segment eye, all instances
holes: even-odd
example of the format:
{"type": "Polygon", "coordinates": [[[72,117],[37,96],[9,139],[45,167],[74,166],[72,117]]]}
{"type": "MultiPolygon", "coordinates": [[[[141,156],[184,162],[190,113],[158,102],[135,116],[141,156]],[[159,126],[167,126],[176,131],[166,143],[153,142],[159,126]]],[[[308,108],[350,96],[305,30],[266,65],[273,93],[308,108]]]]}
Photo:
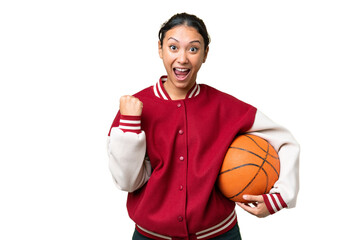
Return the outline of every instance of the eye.
{"type": "Polygon", "coordinates": [[[169,45],[171,46],[169,48],[173,51],[177,50],[177,47],[173,45],[169,45]]]}
{"type": "Polygon", "coordinates": [[[196,47],[191,47],[190,50],[190,52],[196,53],[198,50],[198,48],[196,47]]]}

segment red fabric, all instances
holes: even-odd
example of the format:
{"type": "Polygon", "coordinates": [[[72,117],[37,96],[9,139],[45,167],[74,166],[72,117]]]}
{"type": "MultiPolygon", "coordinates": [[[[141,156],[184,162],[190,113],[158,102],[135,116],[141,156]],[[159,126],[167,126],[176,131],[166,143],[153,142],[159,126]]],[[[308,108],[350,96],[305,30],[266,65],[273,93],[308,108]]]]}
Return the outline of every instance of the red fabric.
{"type": "MultiPolygon", "coordinates": [[[[186,237],[195,233],[216,225],[228,216],[234,210],[235,204],[223,196],[216,187],[216,180],[226,151],[236,134],[245,132],[250,129],[254,121],[256,112],[255,108],[231,96],[206,85],[200,85],[200,94],[187,99],[174,101],[161,99],[155,96],[153,87],[148,88],[134,95],[143,102],[143,112],[141,118],[142,130],[146,133],[147,153],[153,169],[150,179],[141,189],[129,194],[127,204],[129,215],[137,224],[148,230],[167,236],[186,237]]],[[[112,126],[117,127],[120,118],[119,113],[112,126]]]]}
{"type": "Polygon", "coordinates": [[[288,206],[287,205],[281,196],[280,193],[276,193],[276,194],[278,197],[280,201],[282,208],[287,208],[288,206]]]}
{"type": "MultiPolygon", "coordinates": [[[[118,112],[113,122],[112,127],[118,127],[124,132],[133,132],[138,134],[141,133],[141,125],[140,120],[141,122],[141,116],[137,116],[121,115],[120,112],[118,112]],[[139,128],[137,129],[127,129],[127,127],[134,128],[139,128]],[[125,120],[127,122],[121,122],[121,120],[125,120]]],[[[109,136],[110,136],[111,128],[108,134],[108,135],[109,136]]]]}
{"type": "Polygon", "coordinates": [[[270,214],[274,214],[275,212],[273,209],[273,208],[270,203],[268,198],[267,195],[264,194],[263,196],[264,200],[264,202],[270,214]]]}
{"type": "Polygon", "coordinates": [[[138,134],[141,133],[141,116],[134,116],[124,115],[120,115],[120,120],[119,127],[122,131],[127,132],[133,132],[138,134]],[[137,128],[135,129],[128,129],[128,127],[133,128],[137,128]]]}
{"type": "Polygon", "coordinates": [[[274,193],[276,194],[264,194],[262,195],[264,200],[264,202],[270,214],[273,214],[282,209],[287,207],[287,205],[279,193],[274,193]]]}
{"type": "MultiPolygon", "coordinates": [[[[225,233],[232,229],[237,223],[237,222],[236,218],[229,226],[222,230],[216,233],[209,236],[205,237],[201,234],[202,235],[190,235],[185,238],[183,238],[171,237],[172,240],[178,240],[176,239],[183,240],[195,240],[199,238],[203,240],[207,240],[212,239],[225,233]]],[[[157,236],[150,233],[146,232],[141,229],[136,225],[135,226],[136,228],[139,233],[146,237],[156,240],[164,240],[164,238],[162,237],[157,237],[157,236]]],[[[171,236],[167,236],[165,237],[169,237],[171,236]]]]}

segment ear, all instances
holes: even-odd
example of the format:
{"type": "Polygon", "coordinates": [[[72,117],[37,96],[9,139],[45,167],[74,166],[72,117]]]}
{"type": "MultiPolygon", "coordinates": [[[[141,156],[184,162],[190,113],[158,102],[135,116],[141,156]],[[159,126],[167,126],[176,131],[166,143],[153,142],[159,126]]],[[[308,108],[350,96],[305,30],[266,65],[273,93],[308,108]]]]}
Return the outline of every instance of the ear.
{"type": "Polygon", "coordinates": [[[203,61],[204,64],[205,62],[206,61],[209,49],[209,46],[208,46],[205,51],[203,61]]]}
{"type": "Polygon", "coordinates": [[[159,39],[158,44],[158,49],[159,57],[162,59],[163,58],[162,49],[161,43],[159,39]]]}

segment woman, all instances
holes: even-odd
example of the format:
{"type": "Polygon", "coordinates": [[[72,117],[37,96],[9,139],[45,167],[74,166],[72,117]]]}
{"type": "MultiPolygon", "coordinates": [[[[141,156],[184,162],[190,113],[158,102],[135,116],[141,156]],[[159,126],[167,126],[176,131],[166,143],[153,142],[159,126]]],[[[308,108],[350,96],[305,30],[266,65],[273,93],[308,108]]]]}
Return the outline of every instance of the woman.
{"type": "Polygon", "coordinates": [[[197,84],[196,79],[198,71],[206,60],[210,41],[205,25],[202,20],[193,15],[184,13],[175,15],[163,24],[159,32],[158,50],[167,73],[154,85],[143,90],[132,96],[123,96],[120,100],[120,109],[109,132],[108,147],[110,170],[116,185],[121,189],[129,192],[127,206],[129,215],[137,225],[132,239],[241,239],[236,219],[235,204],[220,193],[215,184],[226,151],[235,136],[240,133],[250,132],[269,141],[278,152],[281,163],[281,172],[278,180],[269,194],[256,196],[246,196],[246,200],[253,202],[255,207],[238,203],[244,210],[259,217],[263,217],[276,212],[285,207],[290,208],[295,206],[298,189],[298,168],[299,146],[288,131],[274,123],[254,107],[204,84],[197,84]]]}

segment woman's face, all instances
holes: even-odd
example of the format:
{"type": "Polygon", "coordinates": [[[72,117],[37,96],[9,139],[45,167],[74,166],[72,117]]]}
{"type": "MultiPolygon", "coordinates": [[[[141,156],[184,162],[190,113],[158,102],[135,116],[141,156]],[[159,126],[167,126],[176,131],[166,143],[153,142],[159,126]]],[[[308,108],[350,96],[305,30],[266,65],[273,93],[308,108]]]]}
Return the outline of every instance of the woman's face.
{"type": "Polygon", "coordinates": [[[159,40],[159,53],[160,57],[163,61],[168,77],[166,84],[166,89],[171,96],[171,91],[180,92],[187,93],[192,88],[196,81],[197,73],[202,65],[205,61],[208,53],[208,47],[205,51],[203,37],[199,34],[195,28],[183,25],[179,25],[167,31],[163,40],[163,47],[159,40]]]}

